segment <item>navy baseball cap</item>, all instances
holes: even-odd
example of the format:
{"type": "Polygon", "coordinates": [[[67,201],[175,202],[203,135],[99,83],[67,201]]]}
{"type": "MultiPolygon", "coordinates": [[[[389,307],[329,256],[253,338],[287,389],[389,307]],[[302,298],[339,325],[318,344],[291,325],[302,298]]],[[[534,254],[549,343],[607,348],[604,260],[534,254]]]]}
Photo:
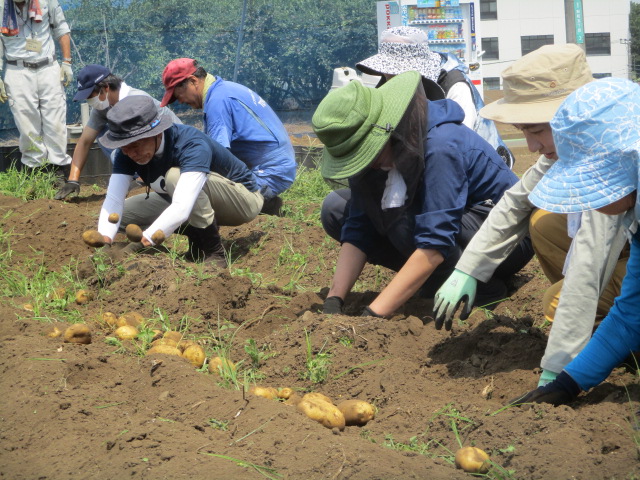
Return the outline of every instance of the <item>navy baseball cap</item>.
{"type": "Polygon", "coordinates": [[[93,64],[88,64],[77,73],[77,92],[72,101],[84,101],[89,97],[98,83],[111,74],[111,71],[107,68],[101,65],[93,64]]]}

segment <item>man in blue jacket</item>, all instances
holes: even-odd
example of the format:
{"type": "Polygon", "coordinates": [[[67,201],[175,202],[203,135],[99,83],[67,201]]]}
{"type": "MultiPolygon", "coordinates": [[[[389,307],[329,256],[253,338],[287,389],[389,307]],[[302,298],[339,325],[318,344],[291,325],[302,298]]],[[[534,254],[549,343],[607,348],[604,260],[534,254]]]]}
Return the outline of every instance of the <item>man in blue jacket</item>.
{"type": "MultiPolygon", "coordinates": [[[[331,92],[319,105],[312,120],[314,130],[324,144],[322,174],[327,179],[349,179],[349,189],[332,193],[323,206],[324,224],[328,234],[342,243],[334,277],[323,309],[324,313],[340,313],[345,298],[355,283],[366,262],[382,265],[398,272],[391,282],[362,313],[374,316],[389,316],[420,289],[422,295],[430,299],[452,270],[463,249],[502,195],[517,179],[494,149],[473,131],[461,124],[464,117],[462,109],[452,100],[427,102],[419,73],[412,71],[395,76],[378,89],[368,89],[356,81],[331,92]],[[344,202],[349,204],[345,218],[344,202]]],[[[533,254],[529,240],[525,239],[496,272],[497,282],[483,285],[485,296],[496,300],[507,294],[503,279],[523,268],[533,254]]]]}
{"type": "Polygon", "coordinates": [[[162,78],[166,91],[161,103],[162,107],[175,101],[186,104],[196,109],[204,109],[204,132],[214,140],[229,149],[231,153],[247,165],[256,176],[265,202],[262,213],[278,213],[282,202],[278,195],[288,189],[294,181],[296,172],[295,154],[286,129],[270,106],[256,93],[244,86],[209,74],[195,60],[188,58],[181,58],[172,61],[165,67],[162,78]]]}

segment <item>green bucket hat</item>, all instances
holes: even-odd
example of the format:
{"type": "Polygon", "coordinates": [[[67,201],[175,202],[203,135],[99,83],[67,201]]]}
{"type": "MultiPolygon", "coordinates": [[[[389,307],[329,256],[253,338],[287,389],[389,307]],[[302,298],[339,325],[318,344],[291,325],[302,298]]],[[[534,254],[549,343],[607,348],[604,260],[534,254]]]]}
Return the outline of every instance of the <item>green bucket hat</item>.
{"type": "Polygon", "coordinates": [[[332,91],[321,101],[312,118],[313,129],[324,145],[321,169],[322,176],[328,179],[343,179],[356,175],[374,161],[390,137],[391,131],[396,128],[404,114],[421,80],[421,74],[415,70],[396,75],[378,89],[367,88],[357,81],[352,81],[347,85],[332,91]]]}

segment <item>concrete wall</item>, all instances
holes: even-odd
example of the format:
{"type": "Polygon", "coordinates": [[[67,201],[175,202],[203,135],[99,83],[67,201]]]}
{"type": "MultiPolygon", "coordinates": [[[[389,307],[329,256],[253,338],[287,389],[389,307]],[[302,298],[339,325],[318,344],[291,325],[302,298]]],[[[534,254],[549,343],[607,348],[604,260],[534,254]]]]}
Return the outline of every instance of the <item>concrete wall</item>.
{"type": "MultiPolygon", "coordinates": [[[[499,60],[484,60],[483,65],[483,77],[500,77],[500,72],[522,56],[521,49],[521,37],[532,35],[553,35],[555,44],[566,44],[566,34],[564,4],[564,0],[497,0],[498,20],[481,20],[481,37],[499,37],[499,60]]],[[[603,33],[610,32],[611,56],[587,56],[588,62],[594,74],[608,73],[613,76],[628,78],[628,54],[627,45],[620,43],[620,39],[630,39],[629,20],[630,5],[629,0],[583,0],[584,20],[585,33],[603,33]]]]}

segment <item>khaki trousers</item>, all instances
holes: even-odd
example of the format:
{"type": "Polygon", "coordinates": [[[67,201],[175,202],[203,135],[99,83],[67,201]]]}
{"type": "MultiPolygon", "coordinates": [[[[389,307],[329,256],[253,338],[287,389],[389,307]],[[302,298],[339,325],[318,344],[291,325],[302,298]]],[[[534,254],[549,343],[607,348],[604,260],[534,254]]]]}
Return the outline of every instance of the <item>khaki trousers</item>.
{"type": "MultiPolygon", "coordinates": [[[[258,191],[250,193],[244,185],[232,181],[216,173],[209,173],[203,188],[199,194],[188,219],[189,224],[196,228],[205,228],[212,224],[215,218],[219,226],[237,226],[251,221],[260,213],[264,201],[262,196],[258,191]]],[[[147,198],[147,194],[139,194],[125,200],[124,210],[121,224],[123,228],[132,223],[139,225],[143,229],[151,225],[155,219],[170,205],[170,199],[165,196],[152,192],[147,198]]],[[[168,170],[165,176],[165,187],[170,198],[173,194],[180,175],[180,170],[175,167],[168,170]]]]}
{"type": "MultiPolygon", "coordinates": [[[[543,311],[546,319],[551,322],[553,321],[560,296],[564,277],[562,273],[566,257],[572,240],[567,234],[567,216],[562,214],[555,214],[538,209],[530,216],[530,233],[534,250],[544,273],[553,285],[547,289],[543,297],[543,311]]],[[[623,278],[626,273],[626,265],[629,255],[629,250],[627,246],[622,252],[610,280],[598,301],[596,317],[598,321],[604,318],[613,304],[615,297],[619,295],[623,278]]]]}

